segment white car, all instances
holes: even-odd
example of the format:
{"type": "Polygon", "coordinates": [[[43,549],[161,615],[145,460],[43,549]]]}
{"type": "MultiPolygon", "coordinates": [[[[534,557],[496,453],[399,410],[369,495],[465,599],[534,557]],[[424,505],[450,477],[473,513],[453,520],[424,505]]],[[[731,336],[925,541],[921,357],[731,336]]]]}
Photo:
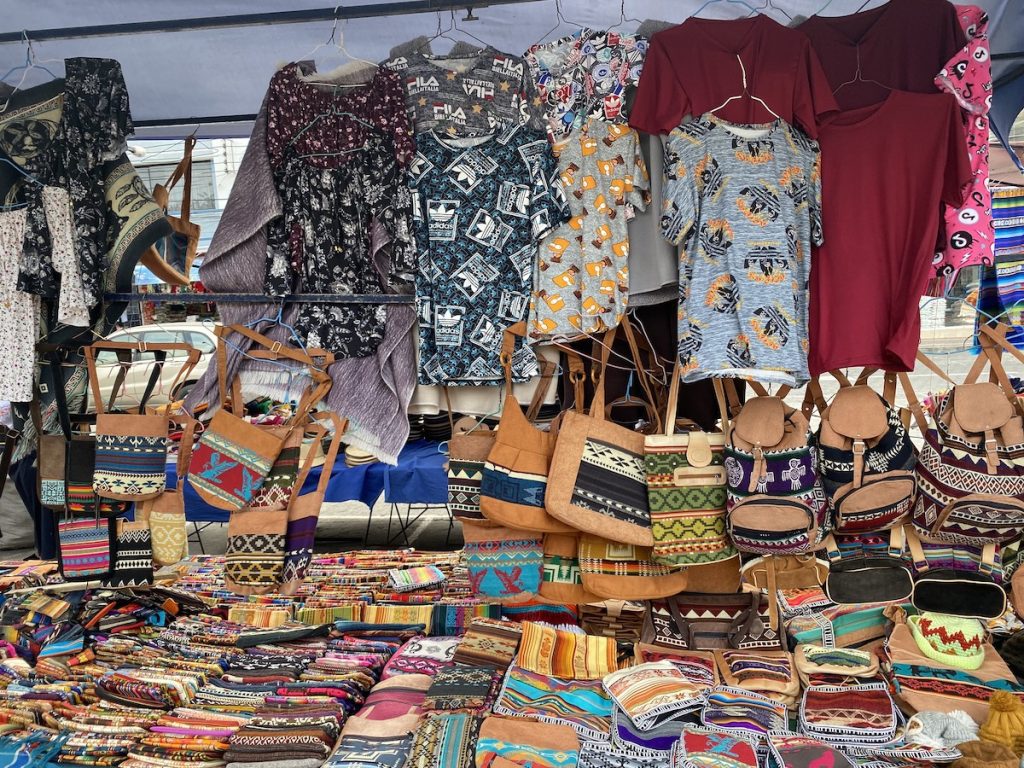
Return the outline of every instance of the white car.
{"type": "MultiPolygon", "coordinates": [[[[201,356],[198,364],[171,392],[170,388],[187,360],[187,353],[182,350],[169,352],[157,385],[147,405],[158,405],[183,398],[205,371],[216,351],[217,337],[211,326],[193,322],[179,322],[156,325],[143,325],[114,332],[107,338],[111,341],[135,343],[185,343],[197,349],[201,356]]],[[[154,352],[132,351],[132,364],[114,403],[115,408],[138,405],[151,375],[155,361],[154,352]]],[[[117,354],[110,350],[97,352],[96,364],[101,392],[108,404],[119,368],[117,354]]]]}

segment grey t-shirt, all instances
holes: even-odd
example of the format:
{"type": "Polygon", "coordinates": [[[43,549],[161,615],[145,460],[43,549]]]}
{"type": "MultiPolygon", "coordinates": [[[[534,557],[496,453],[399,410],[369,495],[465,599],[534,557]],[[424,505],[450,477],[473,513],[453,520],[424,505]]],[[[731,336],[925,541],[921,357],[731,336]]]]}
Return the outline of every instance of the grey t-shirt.
{"type": "Polygon", "coordinates": [[[629,302],[631,306],[645,306],[673,299],[678,295],[678,248],[665,240],[662,234],[660,222],[664,196],[664,150],[662,137],[640,132],[640,145],[650,176],[651,203],[646,210],[638,213],[629,223],[629,302]]]}
{"type": "Polygon", "coordinates": [[[715,376],[747,377],[765,382],[800,386],[809,380],[807,361],[808,286],[811,244],[822,245],[819,145],[781,120],[763,126],[734,126],[710,114],[673,130],[667,143],[665,204],[662,221],[665,237],[685,248],[680,264],[679,353],[684,382],[715,376]]]}

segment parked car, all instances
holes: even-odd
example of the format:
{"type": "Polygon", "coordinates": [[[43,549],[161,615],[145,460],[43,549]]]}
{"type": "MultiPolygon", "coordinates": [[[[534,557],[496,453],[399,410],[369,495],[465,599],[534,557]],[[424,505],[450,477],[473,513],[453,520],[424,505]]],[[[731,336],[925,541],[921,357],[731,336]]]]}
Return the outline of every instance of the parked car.
{"type": "MultiPolygon", "coordinates": [[[[148,404],[157,405],[183,398],[204,372],[216,352],[217,338],[212,328],[201,323],[180,322],[157,325],[144,325],[114,332],[108,337],[110,341],[151,344],[176,342],[189,344],[200,352],[200,360],[192,372],[171,391],[171,387],[187,360],[187,353],[183,351],[169,352],[157,385],[148,404]]],[[[132,351],[132,363],[123,386],[118,393],[115,405],[129,406],[138,404],[145,390],[155,363],[155,354],[151,351],[132,351]]],[[[118,356],[112,351],[100,351],[96,357],[98,379],[105,402],[109,402],[119,368],[118,356]]]]}

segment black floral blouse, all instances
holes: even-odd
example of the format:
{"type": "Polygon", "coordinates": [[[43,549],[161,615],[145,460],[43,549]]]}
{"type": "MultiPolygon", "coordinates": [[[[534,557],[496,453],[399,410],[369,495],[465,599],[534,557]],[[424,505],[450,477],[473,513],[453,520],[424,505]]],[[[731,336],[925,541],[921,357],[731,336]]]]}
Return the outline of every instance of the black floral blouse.
{"type": "MultiPolygon", "coordinates": [[[[374,294],[407,290],[415,270],[416,255],[412,229],[412,195],[406,182],[406,167],[413,147],[399,78],[381,68],[368,86],[340,89],[335,94],[299,79],[297,65],[289,65],[274,76],[269,90],[267,148],[284,214],[269,223],[265,290],[272,297],[291,293],[374,294]]],[[[336,357],[363,357],[375,354],[385,334],[386,308],[380,305],[334,304],[303,304],[294,327],[308,345],[333,351],[336,357]]]]}
{"type": "Polygon", "coordinates": [[[111,215],[105,203],[103,164],[120,156],[125,151],[127,138],[133,131],[127,91],[119,62],[110,59],[94,58],[66,58],[64,78],[15,93],[0,118],[0,152],[41,183],[19,182],[18,197],[27,204],[26,232],[17,289],[53,299],[59,295],[59,277],[53,266],[50,234],[42,202],[43,186],[64,187],[70,192],[75,232],[75,250],[81,273],[85,300],[90,307],[102,300],[104,261],[115,227],[111,227],[111,215]]]}

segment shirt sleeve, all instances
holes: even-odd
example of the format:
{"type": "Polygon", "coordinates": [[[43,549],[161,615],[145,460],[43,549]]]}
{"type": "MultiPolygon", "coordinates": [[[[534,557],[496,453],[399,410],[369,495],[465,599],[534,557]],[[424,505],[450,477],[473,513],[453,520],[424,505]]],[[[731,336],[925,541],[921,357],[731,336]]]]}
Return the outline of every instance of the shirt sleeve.
{"type": "Polygon", "coordinates": [[[954,98],[948,97],[946,122],[947,126],[947,150],[941,200],[951,207],[958,207],[963,203],[968,182],[973,178],[960,108],[954,98]]]}
{"type": "Polygon", "coordinates": [[[805,40],[797,74],[794,92],[793,110],[794,122],[812,138],[816,139],[818,135],[818,126],[826,116],[839,110],[831,87],[818,58],[809,40],[805,40]]]}
{"type": "MultiPolygon", "coordinates": [[[[651,201],[650,182],[650,176],[642,153],[639,134],[633,131],[631,138],[631,161],[626,179],[627,192],[625,201],[633,209],[644,211],[651,201]]],[[[632,210],[629,217],[632,218],[632,210]]]]}
{"type": "Polygon", "coordinates": [[[821,156],[820,149],[815,141],[813,148],[813,160],[811,164],[811,173],[808,186],[809,198],[810,233],[812,245],[820,247],[824,242],[822,216],[821,171],[821,156]]]}
{"type": "Polygon", "coordinates": [[[385,130],[393,136],[395,156],[401,166],[408,167],[415,153],[415,142],[406,103],[406,90],[401,77],[393,73],[387,87],[382,95],[382,103],[381,107],[385,125],[385,130]]]}
{"type": "Polygon", "coordinates": [[[681,123],[683,118],[690,110],[689,98],[679,81],[669,56],[658,34],[651,38],[630,117],[630,124],[638,130],[653,134],[668,134],[681,123]]]}
{"type": "Polygon", "coordinates": [[[289,247],[291,242],[283,214],[266,223],[266,240],[267,244],[264,283],[264,293],[269,296],[278,297],[288,296],[292,291],[293,276],[289,247]]]}
{"type": "Polygon", "coordinates": [[[939,89],[953,94],[962,108],[973,114],[986,114],[990,107],[991,93],[991,66],[989,44],[985,31],[988,17],[984,17],[979,23],[973,36],[964,47],[951,58],[935,78],[935,84],[939,89]]]}
{"type": "Polygon", "coordinates": [[[530,218],[532,227],[532,238],[538,244],[548,233],[568,220],[569,212],[565,192],[558,171],[558,163],[544,138],[543,143],[546,150],[540,157],[540,161],[534,166],[530,218]]]}
{"type": "Polygon", "coordinates": [[[661,223],[662,233],[665,239],[677,246],[685,242],[694,226],[697,213],[697,191],[693,165],[690,158],[686,156],[683,142],[674,134],[666,144],[664,163],[665,181],[661,223]]]}

